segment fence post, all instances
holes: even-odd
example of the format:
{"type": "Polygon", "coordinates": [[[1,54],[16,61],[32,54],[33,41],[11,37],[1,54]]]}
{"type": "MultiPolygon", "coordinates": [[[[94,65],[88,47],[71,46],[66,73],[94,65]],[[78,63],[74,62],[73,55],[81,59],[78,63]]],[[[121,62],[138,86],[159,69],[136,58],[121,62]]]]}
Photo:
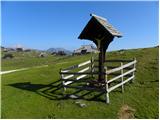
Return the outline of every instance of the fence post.
{"type": "MultiPolygon", "coordinates": [[[[124,77],[123,76],[123,67],[121,70],[121,76],[122,74],[121,81],[123,83],[124,77]]],[[[122,83],[122,87],[121,85],[122,89],[122,94],[124,91],[124,86],[122,83]]],[[[121,61],[121,66],[122,68],[123,64],[121,61]]]]}
{"type": "Polygon", "coordinates": [[[64,86],[65,81],[63,81],[64,76],[61,72],[62,72],[62,69],[60,69],[60,74],[60,78],[62,82],[63,92],[67,91],[66,90],[66,86],[65,88],[64,86]]]}
{"type": "Polygon", "coordinates": [[[93,70],[94,63],[93,62],[93,57],[91,57],[91,77],[93,78],[94,77],[93,74],[94,71],[93,70]]]}
{"type": "MultiPolygon", "coordinates": [[[[134,82],[135,80],[135,70],[132,75],[134,76],[133,80],[131,81],[134,82]]],[[[136,68],[136,64],[135,62],[133,68],[137,69],[136,68]]],[[[136,61],[136,58],[134,58],[134,61],[136,61]]]]}
{"type": "Polygon", "coordinates": [[[105,78],[106,90],[106,103],[109,104],[110,100],[109,102],[109,98],[108,85],[108,80],[107,67],[105,67],[105,74],[106,74],[105,78]]]}

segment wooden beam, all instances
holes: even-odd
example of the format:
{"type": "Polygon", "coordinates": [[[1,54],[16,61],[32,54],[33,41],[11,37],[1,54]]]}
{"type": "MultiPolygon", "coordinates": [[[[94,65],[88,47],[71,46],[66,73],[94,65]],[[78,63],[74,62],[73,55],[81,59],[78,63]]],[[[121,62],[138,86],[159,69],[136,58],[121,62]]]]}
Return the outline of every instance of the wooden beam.
{"type": "Polygon", "coordinates": [[[106,74],[109,74],[120,70],[130,66],[136,63],[136,60],[135,60],[131,62],[117,68],[112,69],[107,71],[106,74]]]}
{"type": "Polygon", "coordinates": [[[109,80],[108,79],[108,83],[114,82],[113,81],[125,76],[130,73],[134,72],[136,69],[134,67],[133,69],[126,72],[120,75],[113,78],[109,80]]]}
{"type": "Polygon", "coordinates": [[[78,68],[91,63],[91,61],[89,60],[87,61],[86,61],[77,65],[74,65],[67,68],[61,70],[61,72],[69,72],[70,70],[78,68]]]}
{"type": "Polygon", "coordinates": [[[75,72],[65,72],[67,73],[60,72],[60,74],[71,74],[76,75],[89,74],[104,74],[105,75],[107,73],[103,72],[105,73],[93,72],[85,72],[81,73],[75,72]]]}
{"type": "Polygon", "coordinates": [[[131,76],[131,77],[124,81],[119,84],[116,85],[108,89],[108,92],[110,92],[115,89],[126,83],[134,78],[136,76],[131,76]]]}

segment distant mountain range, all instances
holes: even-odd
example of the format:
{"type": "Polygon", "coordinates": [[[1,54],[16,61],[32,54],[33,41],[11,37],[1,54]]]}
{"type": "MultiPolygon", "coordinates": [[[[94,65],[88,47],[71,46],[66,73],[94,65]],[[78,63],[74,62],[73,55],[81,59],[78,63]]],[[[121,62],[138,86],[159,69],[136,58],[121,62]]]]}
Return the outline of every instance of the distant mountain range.
{"type": "Polygon", "coordinates": [[[54,53],[52,52],[58,53],[58,51],[64,51],[64,53],[68,54],[72,54],[72,52],[63,48],[50,48],[46,51],[52,53],[54,53]]]}

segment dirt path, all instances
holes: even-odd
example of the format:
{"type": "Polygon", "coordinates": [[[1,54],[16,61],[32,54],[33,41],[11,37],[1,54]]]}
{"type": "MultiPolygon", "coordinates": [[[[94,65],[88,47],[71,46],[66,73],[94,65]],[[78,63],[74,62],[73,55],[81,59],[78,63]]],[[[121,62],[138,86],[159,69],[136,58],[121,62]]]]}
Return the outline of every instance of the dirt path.
{"type": "Polygon", "coordinates": [[[33,68],[39,68],[44,67],[48,67],[48,65],[41,65],[43,66],[38,66],[26,68],[18,69],[5,71],[1,71],[0,74],[0,75],[5,74],[6,74],[19,71],[26,70],[33,68]]]}

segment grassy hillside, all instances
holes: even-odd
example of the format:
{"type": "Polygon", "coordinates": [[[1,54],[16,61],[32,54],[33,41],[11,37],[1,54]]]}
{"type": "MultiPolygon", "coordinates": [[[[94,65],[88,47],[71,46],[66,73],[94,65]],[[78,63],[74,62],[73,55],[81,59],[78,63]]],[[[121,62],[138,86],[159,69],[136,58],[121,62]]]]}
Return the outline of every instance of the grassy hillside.
{"type": "MultiPolygon", "coordinates": [[[[110,97],[111,104],[108,105],[104,102],[100,100],[93,100],[89,101],[85,99],[78,100],[68,99],[62,99],[62,91],[58,84],[59,84],[59,69],[64,68],[70,66],[74,64],[80,63],[90,58],[91,55],[80,56],[66,57],[55,57],[51,56],[44,58],[23,57],[16,60],[6,60],[2,61],[2,70],[7,70],[16,68],[20,68],[39,65],[47,64],[50,66],[43,68],[35,68],[23,71],[2,75],[2,118],[96,118],[120,118],[120,114],[125,106],[127,106],[132,109],[133,114],[135,118],[158,118],[159,113],[158,108],[158,100],[159,96],[158,91],[158,86],[159,80],[158,73],[158,48],[147,48],[143,49],[129,50],[122,52],[111,52],[107,53],[107,59],[129,59],[134,57],[138,60],[137,67],[136,78],[134,83],[125,85],[125,92],[123,93],[119,92],[119,90],[115,90],[115,92],[111,92],[110,97]],[[76,104],[76,100],[86,104],[87,106],[83,108],[76,104]]],[[[93,96],[98,93],[92,93],[87,96],[93,96]]],[[[131,111],[126,111],[125,115],[126,114],[131,111]]]]}

